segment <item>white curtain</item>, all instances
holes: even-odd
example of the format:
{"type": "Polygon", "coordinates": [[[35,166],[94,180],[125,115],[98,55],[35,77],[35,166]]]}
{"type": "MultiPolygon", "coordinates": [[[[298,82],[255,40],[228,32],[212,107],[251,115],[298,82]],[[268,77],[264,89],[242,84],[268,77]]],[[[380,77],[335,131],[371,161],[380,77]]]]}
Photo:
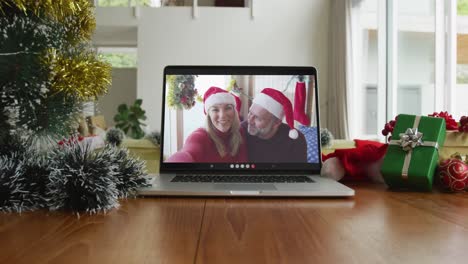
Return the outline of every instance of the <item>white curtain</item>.
{"type": "Polygon", "coordinates": [[[335,138],[344,139],[349,139],[349,127],[348,123],[349,119],[349,98],[352,81],[352,77],[351,28],[351,12],[352,0],[331,0],[330,7],[330,19],[329,23],[330,27],[330,40],[328,79],[329,85],[327,93],[325,119],[327,128],[332,132],[335,138]]]}

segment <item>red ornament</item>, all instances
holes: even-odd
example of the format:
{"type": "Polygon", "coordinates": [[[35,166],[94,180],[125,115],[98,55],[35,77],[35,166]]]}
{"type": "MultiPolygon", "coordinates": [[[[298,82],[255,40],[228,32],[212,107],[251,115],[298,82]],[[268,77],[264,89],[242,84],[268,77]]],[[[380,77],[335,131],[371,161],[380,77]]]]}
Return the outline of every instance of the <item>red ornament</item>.
{"type": "MultiPolygon", "coordinates": [[[[392,120],[385,124],[384,129],[381,131],[382,135],[387,136],[392,134],[394,129],[394,127],[396,123],[397,117],[395,117],[395,120],[392,120]]],[[[391,137],[389,137],[388,140],[391,140],[391,137]]]]}
{"type": "Polygon", "coordinates": [[[461,132],[468,132],[468,116],[462,116],[459,123],[460,123],[459,130],[461,132]]]}
{"type": "Polygon", "coordinates": [[[451,158],[446,160],[441,163],[439,168],[440,174],[440,179],[442,184],[444,188],[448,189],[449,191],[458,192],[468,189],[468,165],[461,160],[455,158],[451,158]]]}

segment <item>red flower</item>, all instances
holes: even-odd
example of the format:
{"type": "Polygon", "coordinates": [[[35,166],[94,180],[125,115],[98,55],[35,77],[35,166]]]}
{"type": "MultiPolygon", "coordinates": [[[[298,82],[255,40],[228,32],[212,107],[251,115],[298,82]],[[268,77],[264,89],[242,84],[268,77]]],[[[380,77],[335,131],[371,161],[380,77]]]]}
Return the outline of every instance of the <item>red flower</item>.
{"type": "Polygon", "coordinates": [[[185,104],[187,102],[187,98],[186,97],[182,97],[180,101],[181,101],[181,103],[185,104]]]}
{"type": "Polygon", "coordinates": [[[449,130],[458,130],[458,126],[457,122],[453,119],[452,115],[448,114],[448,112],[444,111],[446,112],[442,112],[438,113],[434,112],[435,113],[428,115],[434,117],[444,118],[446,122],[446,129],[449,130]]]}

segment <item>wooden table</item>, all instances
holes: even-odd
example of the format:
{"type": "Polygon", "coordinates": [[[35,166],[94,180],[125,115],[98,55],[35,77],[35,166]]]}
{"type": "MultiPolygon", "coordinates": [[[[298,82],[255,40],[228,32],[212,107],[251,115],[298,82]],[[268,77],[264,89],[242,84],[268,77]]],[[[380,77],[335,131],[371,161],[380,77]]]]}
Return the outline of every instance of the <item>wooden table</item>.
{"type": "Polygon", "coordinates": [[[467,263],[468,249],[468,194],[390,192],[383,185],[361,184],[349,185],[356,189],[356,197],[347,199],[309,199],[187,198],[165,198],[149,197],[123,201],[120,209],[111,211],[105,215],[82,215],[79,219],[73,214],[40,211],[20,214],[0,214],[0,263],[242,263],[453,263],[467,263]]]}

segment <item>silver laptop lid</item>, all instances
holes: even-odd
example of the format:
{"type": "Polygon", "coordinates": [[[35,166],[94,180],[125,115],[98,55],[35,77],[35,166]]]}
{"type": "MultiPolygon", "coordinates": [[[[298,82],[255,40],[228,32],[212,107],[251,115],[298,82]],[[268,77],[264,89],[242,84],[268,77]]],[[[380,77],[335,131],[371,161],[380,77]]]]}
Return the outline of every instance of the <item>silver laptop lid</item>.
{"type": "Polygon", "coordinates": [[[188,173],[214,173],[261,174],[274,172],[296,174],[300,173],[319,174],[321,169],[317,74],[315,67],[273,67],[251,66],[167,66],[164,71],[162,118],[161,133],[161,173],[183,172],[188,173]]]}

